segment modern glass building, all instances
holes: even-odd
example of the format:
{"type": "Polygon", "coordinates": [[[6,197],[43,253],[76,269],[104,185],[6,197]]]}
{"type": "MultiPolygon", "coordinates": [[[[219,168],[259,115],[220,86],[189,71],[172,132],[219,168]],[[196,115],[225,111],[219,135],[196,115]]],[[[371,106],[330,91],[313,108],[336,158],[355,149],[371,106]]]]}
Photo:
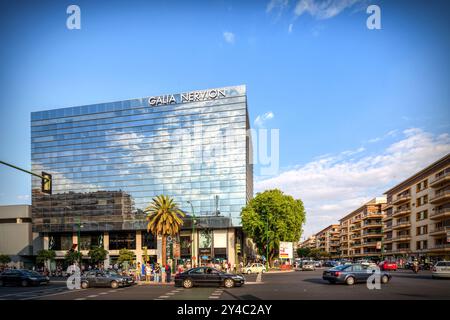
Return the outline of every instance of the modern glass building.
{"type": "MultiPolygon", "coordinates": [[[[245,85],[147,97],[122,101],[36,112],[31,114],[31,155],[33,172],[46,172],[52,175],[52,195],[40,193],[41,183],[39,178],[32,178],[32,205],[33,231],[43,234],[48,247],[63,251],[79,241],[83,250],[99,244],[114,250],[124,247],[140,251],[141,247],[158,249],[157,240],[150,235],[145,235],[146,224],[144,210],[156,195],[163,194],[171,196],[189,216],[193,213],[208,222],[201,224],[206,230],[240,227],[240,211],[253,194],[248,111],[245,85]],[[78,241],[78,229],[83,234],[78,241]]],[[[184,229],[192,228],[192,221],[186,221],[184,229]]],[[[215,258],[213,246],[208,258],[215,258]]],[[[198,256],[198,250],[194,248],[193,256],[198,256]]],[[[191,241],[201,242],[192,235],[191,241]]]]}

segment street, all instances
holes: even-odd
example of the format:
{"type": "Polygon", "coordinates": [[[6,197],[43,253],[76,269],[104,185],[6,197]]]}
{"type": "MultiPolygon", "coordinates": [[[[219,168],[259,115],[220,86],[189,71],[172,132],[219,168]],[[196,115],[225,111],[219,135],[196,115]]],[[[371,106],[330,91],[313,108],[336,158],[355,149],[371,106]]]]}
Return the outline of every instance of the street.
{"type": "Polygon", "coordinates": [[[380,290],[369,290],[364,283],[359,283],[353,286],[338,284],[332,285],[321,279],[323,268],[315,271],[287,272],[269,273],[262,275],[261,282],[256,282],[256,275],[246,275],[246,284],[242,287],[238,287],[230,289],[211,287],[197,287],[190,289],[179,288],[172,285],[151,285],[145,284],[116,289],[104,288],[91,288],[84,290],[68,290],[63,280],[51,283],[47,286],[21,288],[23,287],[0,287],[0,300],[271,300],[304,300],[308,299],[347,300],[362,299],[366,300],[379,299],[395,300],[408,299],[450,299],[450,280],[442,279],[432,279],[430,271],[425,271],[415,274],[408,270],[400,270],[392,273],[393,277],[387,285],[382,285],[380,290]]]}

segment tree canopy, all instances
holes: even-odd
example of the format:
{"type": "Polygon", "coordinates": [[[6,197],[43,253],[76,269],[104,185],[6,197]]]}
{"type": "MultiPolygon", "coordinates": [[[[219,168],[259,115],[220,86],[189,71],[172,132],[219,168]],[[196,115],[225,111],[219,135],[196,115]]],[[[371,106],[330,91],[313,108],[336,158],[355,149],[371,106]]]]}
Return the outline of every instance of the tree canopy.
{"type": "Polygon", "coordinates": [[[252,240],[256,244],[261,255],[266,255],[266,247],[267,243],[269,252],[268,261],[270,262],[275,258],[278,253],[280,241],[297,242],[300,238],[302,231],[302,227],[305,221],[305,212],[303,202],[299,199],[295,199],[291,196],[285,194],[277,189],[265,191],[256,195],[241,212],[243,229],[252,240]]]}
{"type": "Polygon", "coordinates": [[[73,263],[81,260],[82,256],[83,256],[81,252],[76,251],[72,249],[70,250],[68,250],[65,255],[65,261],[69,264],[73,264],[73,263]]]}
{"type": "Polygon", "coordinates": [[[89,256],[92,263],[96,264],[101,263],[103,263],[107,256],[109,252],[105,249],[102,247],[94,247],[96,248],[92,248],[88,253],[89,256]]]}
{"type": "Polygon", "coordinates": [[[44,263],[47,261],[52,261],[55,259],[56,255],[55,251],[51,250],[40,250],[37,255],[36,259],[37,263],[44,263]]]}

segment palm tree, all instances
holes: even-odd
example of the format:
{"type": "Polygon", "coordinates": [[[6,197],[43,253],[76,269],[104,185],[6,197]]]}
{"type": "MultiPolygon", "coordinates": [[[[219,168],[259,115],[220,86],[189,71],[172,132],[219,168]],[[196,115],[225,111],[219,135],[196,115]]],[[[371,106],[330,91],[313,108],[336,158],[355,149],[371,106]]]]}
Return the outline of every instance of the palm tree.
{"type": "Polygon", "coordinates": [[[144,211],[147,215],[147,231],[148,231],[157,236],[162,236],[162,260],[163,264],[166,264],[166,239],[168,235],[172,237],[178,234],[183,223],[182,217],[184,217],[185,213],[179,209],[178,205],[168,196],[160,195],[154,198],[153,198],[151,203],[144,211]]]}

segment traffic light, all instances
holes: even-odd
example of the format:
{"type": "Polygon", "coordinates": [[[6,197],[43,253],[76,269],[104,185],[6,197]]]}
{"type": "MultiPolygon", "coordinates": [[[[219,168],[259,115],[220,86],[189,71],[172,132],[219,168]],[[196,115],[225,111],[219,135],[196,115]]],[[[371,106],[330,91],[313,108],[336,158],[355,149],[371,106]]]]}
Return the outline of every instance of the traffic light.
{"type": "Polygon", "coordinates": [[[52,178],[51,174],[45,173],[47,172],[42,172],[41,177],[42,175],[41,184],[41,192],[51,195],[52,193],[52,178]]]}

